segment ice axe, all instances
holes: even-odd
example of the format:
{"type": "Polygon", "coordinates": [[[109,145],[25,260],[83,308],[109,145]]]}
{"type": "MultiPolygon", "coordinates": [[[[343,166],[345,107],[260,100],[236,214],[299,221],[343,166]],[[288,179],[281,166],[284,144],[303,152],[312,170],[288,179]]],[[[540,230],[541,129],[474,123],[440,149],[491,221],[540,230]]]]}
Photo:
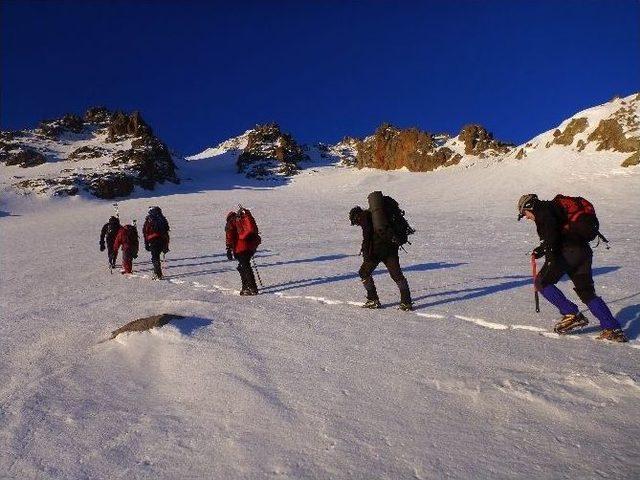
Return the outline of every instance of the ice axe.
{"type": "Polygon", "coordinates": [[[536,313],[540,313],[539,295],[536,283],[537,275],[537,265],[535,256],[532,252],[531,257],[532,276],[533,280],[534,294],[535,308],[536,313]]]}
{"type": "Polygon", "coordinates": [[[259,271],[255,262],[255,260],[252,256],[251,260],[252,266],[255,272],[259,283],[262,289],[263,288],[264,288],[259,272],[259,271]]]}

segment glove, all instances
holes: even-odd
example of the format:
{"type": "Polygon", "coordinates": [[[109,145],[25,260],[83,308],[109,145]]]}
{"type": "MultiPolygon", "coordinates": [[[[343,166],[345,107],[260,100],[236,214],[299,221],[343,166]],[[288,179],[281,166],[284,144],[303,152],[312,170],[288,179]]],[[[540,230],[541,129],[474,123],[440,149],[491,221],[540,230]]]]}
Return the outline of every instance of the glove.
{"type": "Polygon", "coordinates": [[[227,248],[226,252],[228,260],[233,260],[233,255],[232,250],[231,248],[227,248]]]}
{"type": "Polygon", "coordinates": [[[105,250],[105,246],[104,243],[100,243],[99,248],[100,246],[100,250],[101,252],[105,250]]]}
{"type": "Polygon", "coordinates": [[[138,258],[138,254],[136,253],[132,255],[133,260],[134,259],[137,259],[138,258]]]}
{"type": "Polygon", "coordinates": [[[544,255],[545,257],[545,249],[544,245],[539,245],[539,246],[535,248],[532,252],[532,254],[536,260],[537,259],[542,258],[544,255]]]}
{"type": "Polygon", "coordinates": [[[146,251],[150,251],[150,246],[148,242],[145,242],[145,249],[146,251]]]}

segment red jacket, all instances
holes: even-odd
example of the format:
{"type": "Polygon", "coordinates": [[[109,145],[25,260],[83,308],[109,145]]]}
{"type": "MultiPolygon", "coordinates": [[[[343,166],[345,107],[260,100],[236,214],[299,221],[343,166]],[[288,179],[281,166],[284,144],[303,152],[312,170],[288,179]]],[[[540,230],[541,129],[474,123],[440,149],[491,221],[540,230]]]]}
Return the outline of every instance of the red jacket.
{"type": "Polygon", "coordinates": [[[227,216],[227,220],[225,230],[226,244],[227,248],[231,248],[235,254],[251,253],[254,254],[261,242],[261,239],[254,219],[248,210],[243,210],[243,214],[239,215],[234,212],[230,212],[227,216]]]}
{"type": "Polygon", "coordinates": [[[137,255],[138,251],[138,234],[136,229],[131,225],[126,225],[119,228],[114,241],[114,250],[116,253],[121,246],[123,251],[123,252],[132,255],[137,255]]]}

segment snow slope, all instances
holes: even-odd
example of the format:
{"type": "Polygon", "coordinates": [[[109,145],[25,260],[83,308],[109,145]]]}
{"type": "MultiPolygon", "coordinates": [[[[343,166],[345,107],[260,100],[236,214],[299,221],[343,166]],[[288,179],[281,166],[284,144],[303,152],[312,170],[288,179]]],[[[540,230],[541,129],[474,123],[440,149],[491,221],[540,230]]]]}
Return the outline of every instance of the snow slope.
{"type": "MultiPolygon", "coordinates": [[[[112,211],[110,203],[83,198],[49,199],[4,195],[0,207],[2,319],[0,327],[0,478],[365,478],[637,478],[640,474],[638,430],[640,425],[640,247],[638,243],[640,169],[618,167],[624,154],[583,152],[555,157],[553,148],[546,157],[419,174],[324,167],[304,171],[286,184],[262,183],[229,173],[223,162],[197,161],[181,165],[183,185],[158,189],[157,196],[120,201],[121,216],[142,218],[149,204],[159,204],[173,225],[165,282],[151,282],[149,255],[142,249],[133,276],[109,275],[104,254],[98,251],[98,233],[112,211]],[[515,202],[522,193],[533,192],[547,198],[558,192],[585,196],[594,202],[613,248],[595,250],[596,286],[633,340],[627,345],[607,344],[594,340],[597,327],[563,338],[548,332],[558,314],[543,301],[541,315],[534,312],[527,251],[537,244],[533,225],[516,222],[515,202]],[[415,299],[415,313],[396,311],[397,289],[382,268],[375,277],[385,309],[368,312],[355,306],[364,296],[358,277],[360,231],[348,225],[347,211],[375,188],[397,197],[417,233],[401,259],[415,299]],[[223,223],[226,212],[240,203],[254,210],[264,242],[256,259],[265,287],[258,298],[237,297],[238,274],[224,256],[223,223]],[[100,343],[112,330],[136,318],[165,312],[188,316],[155,331],[120,335],[116,340],[100,343]]],[[[559,286],[575,299],[569,282],[559,286]]]]}

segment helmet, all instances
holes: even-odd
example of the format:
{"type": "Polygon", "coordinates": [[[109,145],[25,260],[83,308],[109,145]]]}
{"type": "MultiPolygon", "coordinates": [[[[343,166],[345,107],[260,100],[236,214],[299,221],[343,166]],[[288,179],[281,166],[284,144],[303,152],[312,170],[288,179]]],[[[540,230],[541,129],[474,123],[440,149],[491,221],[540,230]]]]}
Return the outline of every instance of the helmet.
{"type": "Polygon", "coordinates": [[[350,210],[349,215],[349,219],[351,223],[352,226],[357,225],[358,221],[358,218],[363,211],[363,209],[359,206],[355,206],[350,210]]]}
{"type": "Polygon", "coordinates": [[[226,219],[228,221],[236,217],[237,215],[238,214],[234,211],[231,211],[227,214],[226,219]]]}
{"type": "Polygon", "coordinates": [[[524,211],[528,210],[532,210],[534,206],[537,202],[538,198],[536,194],[526,194],[521,196],[519,200],[517,205],[518,217],[517,216],[518,222],[524,215],[524,211]]]}

